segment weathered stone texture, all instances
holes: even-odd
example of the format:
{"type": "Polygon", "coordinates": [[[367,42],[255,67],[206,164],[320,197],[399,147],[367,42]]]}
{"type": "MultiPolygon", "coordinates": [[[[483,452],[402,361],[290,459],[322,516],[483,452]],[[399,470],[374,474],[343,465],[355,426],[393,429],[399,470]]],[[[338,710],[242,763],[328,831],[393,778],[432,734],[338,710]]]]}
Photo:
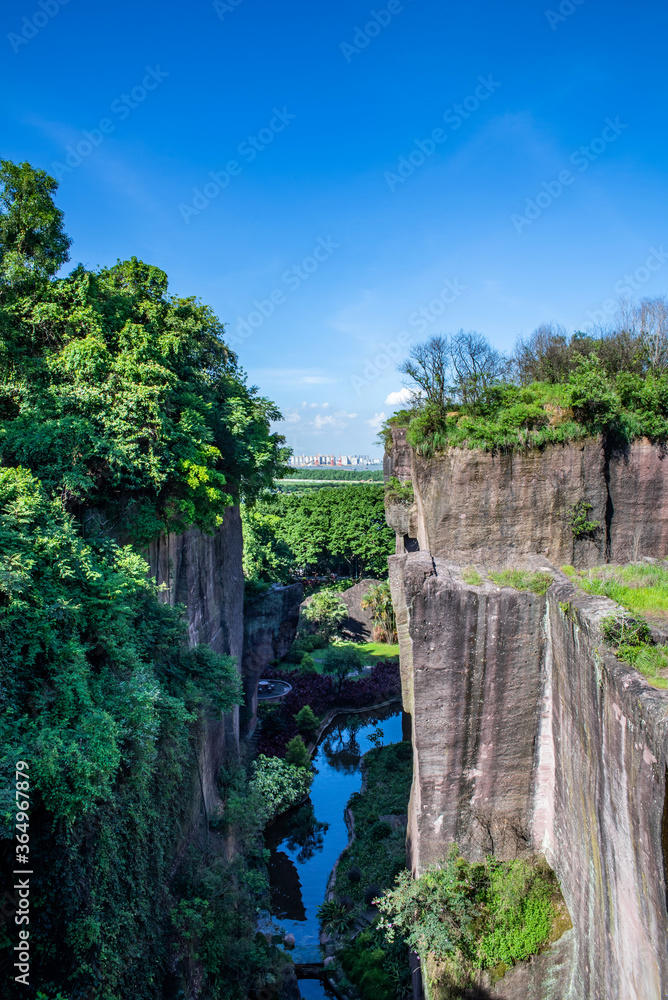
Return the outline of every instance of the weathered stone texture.
{"type": "MultiPolygon", "coordinates": [[[[390,579],[400,623],[402,676],[406,708],[412,712],[415,770],[409,817],[409,850],[415,872],[442,858],[452,840],[472,859],[487,851],[506,859],[526,850],[543,852],[559,877],[574,929],[538,960],[512,970],[490,995],[508,1000],[529,996],[535,1000],[657,1000],[668,995],[668,919],[664,854],[668,833],[665,811],[668,756],[668,692],[653,690],[641,676],[602,650],[599,620],[615,607],[604,598],[575,597],[569,580],[551,566],[556,581],[546,598],[497,586],[488,581],[477,587],[465,584],[456,566],[423,554],[391,557],[390,579]]],[[[535,557],[528,562],[536,569],[542,561],[535,557]]]]}
{"type": "Polygon", "coordinates": [[[258,682],[264,670],[270,663],[286,654],[294,641],[299,621],[300,607],[303,597],[303,587],[299,582],[285,587],[275,587],[259,597],[246,607],[244,622],[244,647],[242,668],[244,691],[243,729],[246,734],[254,732],[257,720],[257,702],[258,682]]]}
{"type": "MultiPolygon", "coordinates": [[[[243,580],[242,561],[243,543],[241,521],[238,506],[226,509],[223,525],[212,536],[194,528],[181,535],[161,535],[148,549],[149,574],[159,586],[165,585],[159,597],[164,603],[185,605],[190,645],[209,644],[217,653],[236,657],[240,666],[243,648],[243,580]]],[[[196,800],[203,799],[207,814],[212,815],[219,803],[217,780],[218,771],[229,753],[237,751],[239,738],[239,708],[221,717],[207,719],[202,734],[198,764],[198,788],[194,793],[196,800]]]]}
{"type": "MultiPolygon", "coordinates": [[[[396,466],[405,478],[409,455],[416,502],[413,518],[420,549],[447,560],[505,563],[522,554],[540,553],[557,565],[591,566],[607,561],[626,561],[646,555],[668,555],[668,495],[665,447],[642,440],[620,449],[594,438],[568,444],[499,454],[455,448],[427,460],[413,453],[406,443],[404,429],[393,430],[393,449],[385,464],[388,477],[396,466]],[[594,537],[574,540],[567,513],[581,500],[591,504],[588,519],[601,525],[594,537]]],[[[408,525],[391,510],[388,522],[397,532],[397,552],[403,551],[401,541],[408,525]]]]}

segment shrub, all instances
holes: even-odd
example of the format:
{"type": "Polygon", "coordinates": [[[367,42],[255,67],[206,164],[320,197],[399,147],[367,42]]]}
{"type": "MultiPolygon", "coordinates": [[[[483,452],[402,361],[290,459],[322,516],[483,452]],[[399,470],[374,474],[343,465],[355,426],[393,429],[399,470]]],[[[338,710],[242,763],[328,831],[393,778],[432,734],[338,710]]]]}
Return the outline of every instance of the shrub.
{"type": "Polygon", "coordinates": [[[319,633],[329,642],[336,633],[348,616],[348,608],[341,600],[339,595],[333,590],[323,590],[313,596],[303,610],[303,617],[314,626],[315,630],[319,633]]]}
{"type": "Polygon", "coordinates": [[[299,666],[301,673],[312,673],[316,671],[316,667],[314,658],[308,653],[305,653],[303,657],[299,666]]]}
{"type": "Polygon", "coordinates": [[[572,529],[574,538],[577,539],[592,537],[600,526],[600,521],[591,521],[588,519],[589,513],[593,508],[591,504],[584,500],[579,500],[570,510],[567,516],[567,520],[572,529]]]}
{"type": "Polygon", "coordinates": [[[304,656],[306,655],[304,650],[299,646],[293,644],[293,645],[284,658],[285,662],[298,665],[302,662],[304,656]]]}
{"type": "Polygon", "coordinates": [[[441,867],[432,866],[416,881],[407,871],[400,874],[393,889],[380,898],[381,924],[390,940],[399,935],[423,956],[432,955],[452,985],[462,989],[473,985],[479,970],[514,964],[540,952],[547,943],[553,926],[564,913],[564,906],[555,876],[542,859],[502,862],[490,857],[479,863],[467,863],[454,844],[441,867]]]}
{"type": "Polygon", "coordinates": [[[262,803],[263,818],[266,821],[297,804],[309,793],[313,775],[306,766],[298,766],[277,757],[266,757],[261,753],[253,765],[253,778],[249,785],[251,793],[257,793],[262,803]]]}
{"type": "Polygon", "coordinates": [[[285,757],[285,761],[289,764],[299,768],[309,768],[311,761],[310,756],[308,751],[301,736],[296,736],[287,745],[285,757]]]}
{"type": "Polygon", "coordinates": [[[295,716],[295,721],[299,730],[300,734],[310,738],[318,729],[319,720],[309,705],[305,705],[295,716]]]}

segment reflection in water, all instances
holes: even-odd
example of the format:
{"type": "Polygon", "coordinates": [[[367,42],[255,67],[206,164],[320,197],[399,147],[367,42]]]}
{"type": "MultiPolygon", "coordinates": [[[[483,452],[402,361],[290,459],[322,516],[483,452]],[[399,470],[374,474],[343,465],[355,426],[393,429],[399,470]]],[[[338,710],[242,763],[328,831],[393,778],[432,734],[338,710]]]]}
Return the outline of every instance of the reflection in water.
{"type": "Polygon", "coordinates": [[[295,865],[288,855],[282,851],[272,850],[268,865],[268,871],[271,889],[272,907],[275,915],[281,920],[306,921],[306,913],[302,900],[300,879],[295,865]]]}
{"type": "Polygon", "coordinates": [[[338,1000],[337,996],[325,981],[318,979],[298,979],[298,984],[300,993],[303,1000],[338,1000]]]}
{"type": "Polygon", "coordinates": [[[320,823],[316,818],[313,803],[309,800],[288,815],[285,830],[287,847],[292,851],[297,851],[296,860],[300,865],[312,858],[319,851],[323,850],[324,840],[324,834],[329,828],[329,823],[320,823]]]}
{"type": "MultiPolygon", "coordinates": [[[[317,909],[325,897],[327,881],[336,860],[349,841],[343,813],[349,798],[361,785],[360,761],[362,756],[376,744],[385,745],[402,740],[401,711],[391,708],[373,714],[338,717],[323,738],[314,759],[317,770],[308,802],[303,806],[284,815],[266,830],[266,841],[271,853],[269,871],[274,911],[285,931],[295,935],[296,947],[292,953],[295,963],[321,962],[317,909]]],[[[321,1000],[326,994],[319,980],[304,981],[303,995],[312,1000],[321,1000]]]]}

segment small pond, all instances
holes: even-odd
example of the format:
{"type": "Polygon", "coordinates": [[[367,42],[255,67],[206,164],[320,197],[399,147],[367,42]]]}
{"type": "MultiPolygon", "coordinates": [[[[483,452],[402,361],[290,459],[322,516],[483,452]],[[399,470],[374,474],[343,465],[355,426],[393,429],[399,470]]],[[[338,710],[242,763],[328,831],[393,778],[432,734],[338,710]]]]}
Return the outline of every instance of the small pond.
{"type": "MultiPolygon", "coordinates": [[[[266,830],[266,844],[270,851],[269,872],[275,921],[288,933],[293,933],[297,944],[291,955],[296,965],[322,962],[319,940],[318,906],[324,901],[328,879],[337,859],[349,842],[343,814],[348,800],[361,786],[361,756],[375,745],[388,745],[402,740],[402,713],[398,705],[364,715],[343,715],[336,718],[321,739],[314,761],[317,770],[309,800],[303,805],[282,816],[266,830]]],[[[299,984],[303,996],[311,1000],[327,995],[319,980],[305,980],[299,984]]]]}

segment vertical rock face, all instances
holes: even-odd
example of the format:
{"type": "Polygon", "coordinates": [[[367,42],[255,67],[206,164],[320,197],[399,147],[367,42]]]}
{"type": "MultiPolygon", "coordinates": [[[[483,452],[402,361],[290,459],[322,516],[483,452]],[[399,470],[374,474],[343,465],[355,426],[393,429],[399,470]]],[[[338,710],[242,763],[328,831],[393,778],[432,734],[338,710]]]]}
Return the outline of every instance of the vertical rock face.
{"type": "Polygon", "coordinates": [[[535,836],[562,883],[576,931],[575,975],[580,997],[635,997],[652,1000],[668,996],[668,914],[666,904],[666,768],[668,761],[668,693],[651,688],[639,674],[602,650],[599,622],[615,607],[608,600],[574,596],[569,583],[562,578],[548,594],[548,639],[551,651],[551,733],[547,733],[546,763],[554,776],[544,783],[536,803],[535,836]]]}
{"type": "MultiPolygon", "coordinates": [[[[238,506],[226,509],[223,525],[212,536],[193,529],[181,535],[163,535],[150,546],[148,554],[149,572],[158,585],[166,585],[160,598],[171,605],[182,604],[186,607],[190,644],[209,644],[217,653],[237,657],[240,665],[243,651],[243,597],[244,587],[242,565],[243,543],[241,521],[238,506]]],[[[207,719],[202,741],[199,763],[199,790],[209,815],[213,812],[219,799],[216,781],[218,772],[227,755],[239,746],[239,708],[235,709],[221,719],[207,719]]]]}
{"type": "MultiPolygon", "coordinates": [[[[484,582],[479,587],[466,585],[457,566],[421,553],[390,558],[390,579],[399,621],[404,706],[413,715],[414,777],[409,820],[409,850],[416,873],[442,858],[453,839],[470,859],[490,850],[503,859],[528,851],[542,851],[558,875],[574,927],[536,962],[512,969],[489,995],[507,1000],[660,1000],[668,995],[668,912],[666,903],[668,692],[653,690],[640,675],[603,651],[599,623],[615,606],[604,598],[576,597],[569,581],[552,566],[555,582],[545,598],[484,582]]],[[[544,560],[529,559],[532,569],[545,567],[544,560]]]]}
{"type": "MultiPolygon", "coordinates": [[[[412,479],[416,503],[412,518],[420,549],[438,557],[457,561],[474,560],[500,563],[521,554],[541,553],[557,565],[591,566],[607,561],[622,561],[668,551],[668,506],[667,455],[665,447],[642,440],[619,449],[600,439],[588,439],[569,444],[501,454],[455,448],[429,459],[414,454],[406,443],[405,429],[393,429],[393,448],[386,460],[386,474],[412,479]],[[567,515],[582,500],[591,506],[586,518],[600,526],[591,537],[575,539],[567,515]]],[[[403,538],[407,524],[391,509],[387,521],[397,531],[398,552],[404,551],[403,538]]]]}
{"type": "Polygon", "coordinates": [[[211,536],[195,528],[181,535],[163,535],[150,546],[148,555],[150,575],[158,585],[166,585],[161,599],[172,605],[182,604],[187,607],[190,644],[207,643],[220,654],[241,657],[243,645],[243,572],[242,567],[243,545],[241,521],[238,506],[226,509],[223,525],[211,536]]]}
{"type": "Polygon", "coordinates": [[[411,829],[413,867],[417,872],[443,858],[448,844],[455,842],[475,860],[490,852],[507,861],[530,849],[534,750],[538,727],[542,680],[544,599],[488,583],[476,588],[465,585],[457,568],[423,554],[392,558],[392,591],[403,590],[401,605],[411,610],[402,625],[402,645],[408,637],[412,647],[412,663],[408,670],[402,654],[402,669],[412,711],[415,740],[415,797],[411,829]]]}
{"type": "Polygon", "coordinates": [[[243,731],[247,734],[254,731],[257,720],[257,698],[258,682],[264,670],[272,661],[285,655],[293,643],[299,622],[300,608],[303,597],[303,588],[300,582],[289,586],[273,588],[246,606],[244,624],[243,682],[244,692],[243,731]]]}

